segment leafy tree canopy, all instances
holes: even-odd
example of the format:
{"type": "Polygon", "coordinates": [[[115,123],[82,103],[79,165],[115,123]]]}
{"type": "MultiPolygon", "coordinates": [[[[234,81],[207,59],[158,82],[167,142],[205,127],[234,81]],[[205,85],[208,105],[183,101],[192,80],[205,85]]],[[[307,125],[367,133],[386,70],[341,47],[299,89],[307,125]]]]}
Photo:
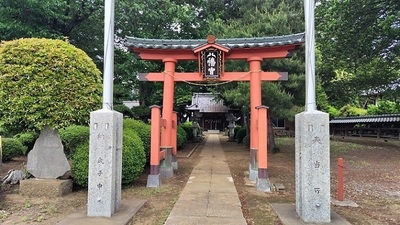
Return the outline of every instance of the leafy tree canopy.
{"type": "Polygon", "coordinates": [[[2,101],[0,105],[0,115],[6,126],[19,130],[31,129],[40,130],[47,125],[57,128],[66,127],[73,124],[87,124],[89,119],[89,113],[100,106],[101,81],[100,72],[92,61],[83,51],[64,41],[59,40],[29,38],[5,42],[0,46],[0,97],[2,101]]]}

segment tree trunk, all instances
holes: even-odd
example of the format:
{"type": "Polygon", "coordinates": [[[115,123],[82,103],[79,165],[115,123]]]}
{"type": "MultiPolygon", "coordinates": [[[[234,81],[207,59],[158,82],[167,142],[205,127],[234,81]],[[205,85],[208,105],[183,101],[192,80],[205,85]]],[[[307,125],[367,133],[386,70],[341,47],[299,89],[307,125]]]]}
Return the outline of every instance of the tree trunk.
{"type": "Polygon", "coordinates": [[[273,128],[272,118],[270,113],[268,113],[268,139],[267,141],[268,149],[270,152],[273,151],[273,150],[275,146],[275,138],[273,128]]]}

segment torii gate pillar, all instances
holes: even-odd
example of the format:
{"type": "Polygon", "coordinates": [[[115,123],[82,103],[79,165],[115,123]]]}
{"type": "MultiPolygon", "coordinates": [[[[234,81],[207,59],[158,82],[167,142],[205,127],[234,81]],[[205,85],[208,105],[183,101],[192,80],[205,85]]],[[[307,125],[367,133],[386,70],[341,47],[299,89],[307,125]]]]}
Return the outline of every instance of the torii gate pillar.
{"type": "MultiPolygon", "coordinates": [[[[173,150],[173,143],[172,139],[173,137],[172,133],[173,129],[173,113],[174,91],[174,86],[175,82],[174,80],[175,68],[177,61],[175,58],[164,58],[163,62],[165,66],[164,76],[163,99],[162,118],[161,141],[161,149],[170,149],[171,153],[173,150]]],[[[173,172],[170,172],[168,176],[173,176],[173,172]]],[[[167,168],[171,171],[173,169],[167,168]]]]}
{"type": "Polygon", "coordinates": [[[258,139],[259,139],[257,130],[258,114],[256,107],[262,105],[261,99],[261,79],[260,75],[261,71],[261,62],[264,60],[260,57],[251,57],[246,60],[249,62],[250,76],[250,136],[250,154],[249,175],[249,179],[253,181],[257,180],[258,174],[257,158],[258,144],[258,139]]]}

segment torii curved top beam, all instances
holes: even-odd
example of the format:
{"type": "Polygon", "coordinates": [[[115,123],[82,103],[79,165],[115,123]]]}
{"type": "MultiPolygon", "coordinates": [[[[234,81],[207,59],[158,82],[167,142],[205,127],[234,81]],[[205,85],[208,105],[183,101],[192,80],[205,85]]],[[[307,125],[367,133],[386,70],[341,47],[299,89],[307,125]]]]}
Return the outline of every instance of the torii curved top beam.
{"type": "MultiPolygon", "coordinates": [[[[230,50],[224,59],[247,59],[249,55],[256,57],[260,57],[264,59],[281,58],[291,57],[294,51],[298,49],[305,42],[305,34],[303,33],[289,35],[268,37],[248,38],[215,39],[215,44],[226,48],[230,50]]],[[[125,44],[126,47],[136,54],[138,58],[146,60],[162,60],[166,54],[170,57],[180,60],[197,60],[197,56],[194,52],[196,48],[198,48],[207,43],[207,41],[203,39],[151,39],[131,37],[127,37],[125,44]]]]}

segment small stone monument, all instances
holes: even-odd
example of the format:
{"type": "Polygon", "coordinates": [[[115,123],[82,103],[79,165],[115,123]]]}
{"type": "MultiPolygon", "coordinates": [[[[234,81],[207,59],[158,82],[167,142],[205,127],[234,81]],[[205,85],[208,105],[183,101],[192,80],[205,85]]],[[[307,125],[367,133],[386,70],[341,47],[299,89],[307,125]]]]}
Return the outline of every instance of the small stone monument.
{"type": "Polygon", "coordinates": [[[236,127],[235,125],[235,121],[236,123],[237,119],[231,112],[227,117],[226,119],[229,123],[228,127],[229,129],[229,140],[227,140],[232,142],[236,141],[234,139],[234,128],[236,127]]]}
{"type": "Polygon", "coordinates": [[[70,166],[64,153],[63,148],[59,134],[57,130],[52,130],[50,127],[46,126],[35,143],[33,149],[29,152],[28,156],[27,167],[27,171],[32,174],[35,178],[44,179],[55,179],[63,176],[66,172],[70,170],[70,166]]]}
{"type": "Polygon", "coordinates": [[[72,190],[72,180],[61,180],[56,179],[63,176],[70,170],[70,166],[64,153],[64,150],[58,131],[52,129],[48,126],[46,126],[41,133],[39,137],[36,141],[33,148],[28,154],[27,167],[27,171],[35,177],[35,179],[22,180],[20,183],[20,192],[22,195],[39,196],[61,196],[71,192],[72,190]]]}

